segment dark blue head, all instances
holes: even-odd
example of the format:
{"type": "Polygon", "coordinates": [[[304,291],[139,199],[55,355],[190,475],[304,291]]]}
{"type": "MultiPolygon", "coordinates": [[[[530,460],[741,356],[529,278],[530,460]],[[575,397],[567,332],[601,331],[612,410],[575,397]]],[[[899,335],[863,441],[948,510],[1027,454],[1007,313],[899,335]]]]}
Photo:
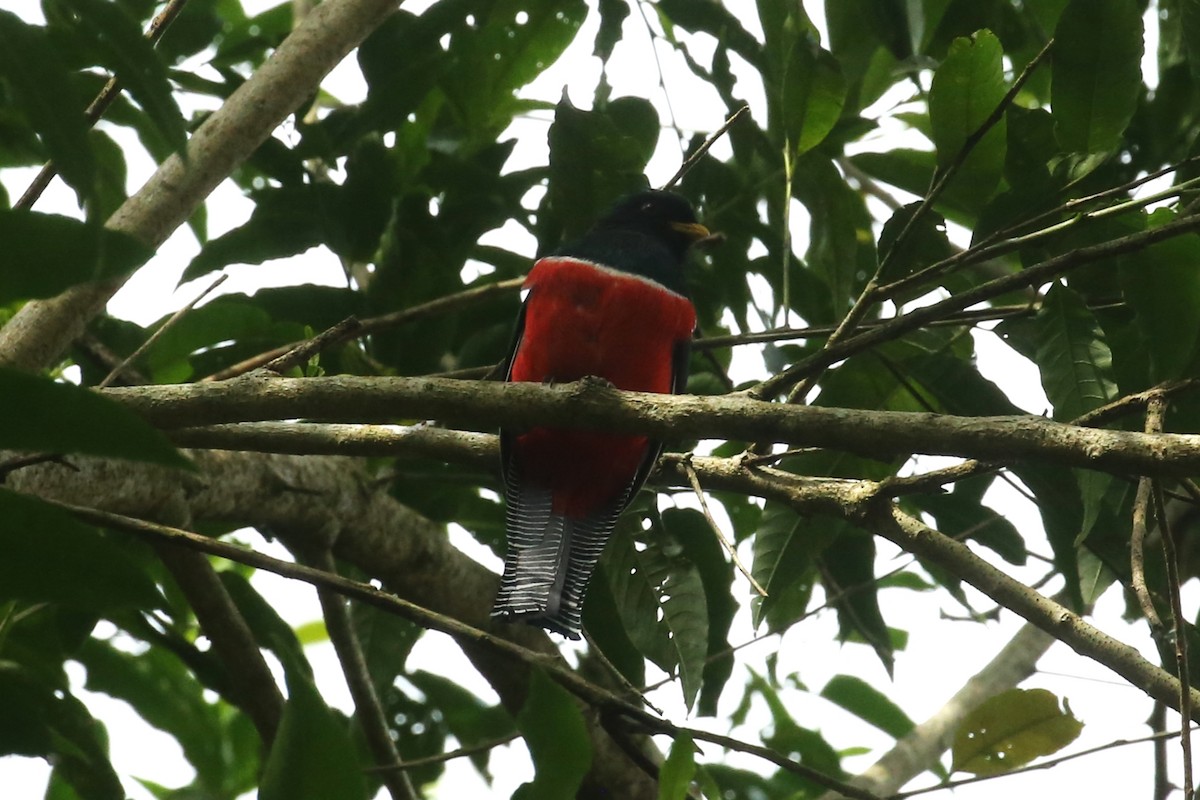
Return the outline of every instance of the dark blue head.
{"type": "Polygon", "coordinates": [[[681,294],[687,295],[682,269],[685,256],[690,246],[710,235],[708,229],[697,221],[695,211],[688,200],[675,193],[656,190],[647,190],[623,197],[584,237],[560,249],[559,253],[589,260],[614,268],[648,277],[681,294]]]}

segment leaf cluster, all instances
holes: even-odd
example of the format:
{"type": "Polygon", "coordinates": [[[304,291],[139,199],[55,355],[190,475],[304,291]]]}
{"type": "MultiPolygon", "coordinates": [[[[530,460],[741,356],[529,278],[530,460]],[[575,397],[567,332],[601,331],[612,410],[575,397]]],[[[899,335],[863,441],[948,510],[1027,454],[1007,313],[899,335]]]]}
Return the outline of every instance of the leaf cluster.
{"type": "MultiPolygon", "coordinates": [[[[1196,115],[1200,105],[1200,5],[1182,0],[1158,2],[1157,82],[1143,72],[1144,4],[1129,0],[826,1],[823,32],[800,3],[661,0],[655,4],[439,0],[418,13],[398,9],[355,52],[366,96],[348,103],[324,88],[229,176],[254,205],[242,224],[211,238],[204,208],[188,224],[200,246],[183,279],[325,249],[342,265],[343,286],[287,285],[219,297],[181,318],[143,326],[102,315],[47,376],[0,369],[0,450],[190,467],[160,433],[85,387],[98,385],[118,361],[145,346],[132,368],[149,383],[194,382],[290,345],[347,317],[403,320],[323,351],[308,373],[417,376],[491,367],[503,357],[519,301],[511,292],[426,314],[427,304],[525,273],[533,257],[580,233],[618,196],[649,185],[647,171],[659,150],[699,147],[706,133],[680,131],[644,93],[617,96],[609,75],[633,46],[629,27],[651,8],[653,43],[723,118],[752,99],[752,115],[730,128],[724,155],[705,154],[678,184],[725,243],[692,265],[690,282],[703,336],[771,331],[771,343],[695,350],[688,390],[698,393],[804,386],[813,405],[972,416],[1036,413],[1074,421],[1126,396],[1193,377],[1200,362],[1200,237],[1189,231],[1149,245],[1144,237],[1195,214],[1196,115]],[[1039,374],[1049,408],[1019,408],[977,363],[976,336],[994,336],[1039,374]],[[570,48],[592,33],[602,71],[592,97],[548,101],[532,88],[570,48]],[[973,309],[1004,320],[975,330],[949,318],[969,292],[973,309]],[[896,320],[935,301],[948,304],[941,318],[912,330],[896,320]],[[827,331],[849,317],[836,365],[821,366],[827,331]],[[1024,284],[1021,275],[1058,257],[1063,268],[1024,284]]],[[[63,669],[73,659],[86,669],[85,687],[125,700],[146,720],[178,740],[196,774],[188,787],[143,786],[155,797],[234,798],[257,786],[264,797],[365,797],[380,787],[363,740],[315,689],[305,645],[324,638],[321,630],[299,639],[237,566],[217,569],[256,643],[285,665],[288,700],[273,742],[265,742],[232,691],[228,664],[204,646],[193,602],[152,550],[10,490],[0,490],[0,706],[19,724],[0,726],[0,754],[40,755],[55,765],[47,797],[124,797],[102,727],[63,669]]],[[[751,598],[702,515],[678,497],[637,502],[606,553],[584,614],[607,681],[641,687],[661,672],[679,685],[685,707],[747,729],[750,707],[766,708],[771,721],[761,745],[839,780],[850,743],[794,718],[786,697],[810,693],[799,676],[737,665],[735,647],[755,633],[781,636],[818,614],[835,614],[841,640],[868,648],[890,672],[909,635],[888,612],[888,597],[935,590],[976,619],[988,616],[957,576],[916,558],[884,568],[873,533],[848,516],[797,514],[791,504],[721,490],[710,495],[767,596],[751,598]]],[[[135,149],[159,162],[183,156],[186,138],[259,69],[296,23],[290,2],[250,16],[236,0],[192,0],[154,47],[141,35],[156,5],[138,0],[45,0],[43,24],[0,10],[0,179],[49,160],[76,196],[78,214],[32,212],[0,184],[0,324],[80,283],[124,280],[151,256],[142,244],[103,225],[124,202],[135,149]],[[99,127],[84,112],[104,72],[121,83],[99,127]]],[[[1041,562],[1081,613],[1112,583],[1130,584],[1131,478],[1033,463],[1005,464],[934,492],[907,494],[895,502],[1014,573],[1041,562]],[[999,469],[1029,497],[1045,536],[989,500],[999,469]]],[[[400,759],[410,761],[520,733],[537,771],[517,797],[552,797],[564,787],[594,787],[597,768],[588,725],[562,688],[535,670],[523,708],[507,708],[407,662],[424,630],[374,611],[356,612],[355,626],[400,759]]],[[[409,457],[372,461],[363,468],[397,502],[441,527],[456,525],[493,552],[502,552],[503,517],[494,470],[409,457]]],[[[681,735],[659,771],[662,797],[683,797],[693,783],[710,798],[817,797],[825,787],[785,769],[756,772],[702,758],[681,735]]],[[[962,735],[949,770],[994,771],[1068,744],[1078,729],[1054,698],[1033,697],[1046,722],[962,735]]],[[[825,449],[782,454],[770,466],[789,480],[888,481],[914,464],[884,441],[874,459],[825,449]]],[[[914,727],[898,702],[860,676],[840,675],[813,693],[898,739],[914,727]]],[[[1200,431],[1200,406],[1186,392],[1172,398],[1168,430],[1200,431]]],[[[434,759],[409,771],[416,788],[435,783],[447,767],[434,759]]],[[[1167,574],[1150,567],[1149,594],[1166,609],[1167,574]]],[[[736,458],[751,442],[718,442],[713,454],[736,458]]],[[[484,752],[470,758],[484,782],[497,768],[484,752]]],[[[197,519],[216,536],[245,520],[197,519]]]]}

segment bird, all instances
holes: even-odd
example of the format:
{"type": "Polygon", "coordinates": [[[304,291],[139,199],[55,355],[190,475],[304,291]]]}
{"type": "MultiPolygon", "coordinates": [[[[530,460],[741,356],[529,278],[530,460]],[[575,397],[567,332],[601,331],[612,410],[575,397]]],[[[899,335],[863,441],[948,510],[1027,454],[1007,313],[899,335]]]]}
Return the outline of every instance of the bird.
{"type": "MultiPolygon", "coordinates": [[[[688,359],[697,316],[687,289],[684,268],[689,248],[711,236],[686,198],[665,190],[644,190],[624,197],[583,236],[536,261],[523,284],[525,292],[507,362],[507,382],[562,383],[596,377],[621,390],[664,393],[679,393],[686,384],[688,359]]],[[[505,493],[507,546],[504,571],[491,616],[534,625],[573,639],[580,639],[582,605],[591,576],[619,518],[643,484],[661,452],[661,443],[644,436],[533,426],[524,430],[501,430],[501,469],[505,493]]]]}

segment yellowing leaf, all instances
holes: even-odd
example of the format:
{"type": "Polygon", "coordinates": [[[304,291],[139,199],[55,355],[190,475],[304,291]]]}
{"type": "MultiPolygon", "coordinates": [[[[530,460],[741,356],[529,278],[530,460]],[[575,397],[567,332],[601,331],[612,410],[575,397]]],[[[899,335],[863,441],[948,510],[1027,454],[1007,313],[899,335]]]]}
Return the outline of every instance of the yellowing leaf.
{"type": "Polygon", "coordinates": [[[1064,704],[1060,710],[1058,697],[1044,689],[1023,690],[1013,689],[990,698],[968,715],[956,733],[952,751],[952,771],[964,771],[979,775],[996,775],[1023,766],[1038,757],[1054,753],[1076,739],[1083,727],[1064,704]]]}

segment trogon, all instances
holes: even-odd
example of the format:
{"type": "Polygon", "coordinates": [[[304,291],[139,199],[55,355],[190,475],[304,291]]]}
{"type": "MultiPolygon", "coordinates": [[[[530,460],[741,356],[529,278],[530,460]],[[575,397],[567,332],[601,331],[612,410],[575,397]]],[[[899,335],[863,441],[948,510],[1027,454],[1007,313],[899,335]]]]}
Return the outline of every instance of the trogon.
{"type": "MultiPolygon", "coordinates": [[[[581,238],[536,261],[525,282],[526,291],[507,365],[507,381],[563,383],[594,375],[623,390],[674,394],[683,388],[696,315],[685,285],[684,262],[689,247],[710,235],[686,199],[667,191],[644,191],[624,198],[581,238]]],[[[582,605],[590,577],[622,511],[628,506],[660,455],[661,443],[641,436],[544,427],[501,431],[502,470],[506,498],[507,558],[492,616],[536,625],[578,640],[582,605]]]]}

